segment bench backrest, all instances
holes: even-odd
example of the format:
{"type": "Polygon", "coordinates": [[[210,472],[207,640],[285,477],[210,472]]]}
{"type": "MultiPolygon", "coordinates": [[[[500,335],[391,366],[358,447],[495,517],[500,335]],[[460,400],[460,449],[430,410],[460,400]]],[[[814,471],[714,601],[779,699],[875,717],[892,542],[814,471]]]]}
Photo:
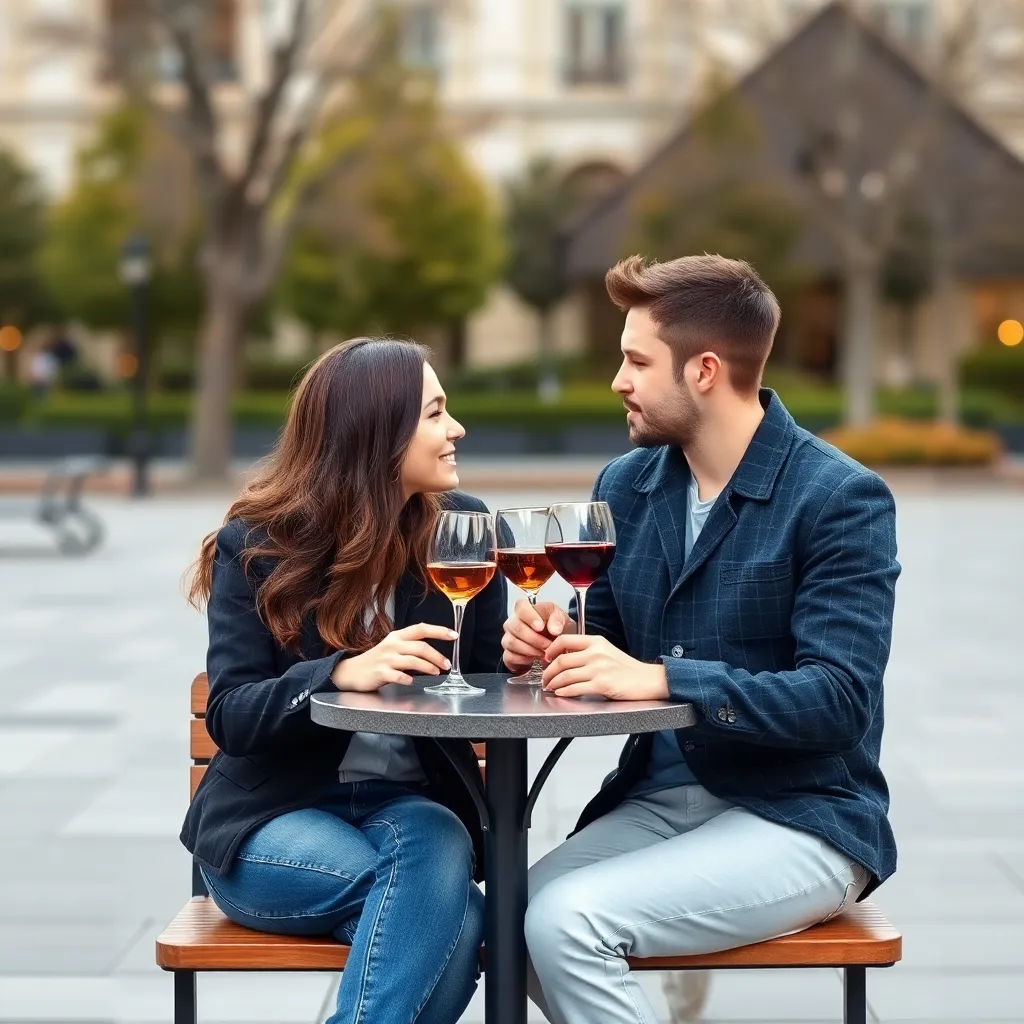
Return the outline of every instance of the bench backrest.
{"type": "MultiPolygon", "coordinates": [[[[195,676],[191,685],[190,755],[192,762],[190,769],[190,799],[194,794],[212,758],[218,749],[207,731],[205,719],[209,688],[206,672],[202,672],[195,676]]],[[[483,743],[473,745],[483,772],[486,747],[483,743]]]]}

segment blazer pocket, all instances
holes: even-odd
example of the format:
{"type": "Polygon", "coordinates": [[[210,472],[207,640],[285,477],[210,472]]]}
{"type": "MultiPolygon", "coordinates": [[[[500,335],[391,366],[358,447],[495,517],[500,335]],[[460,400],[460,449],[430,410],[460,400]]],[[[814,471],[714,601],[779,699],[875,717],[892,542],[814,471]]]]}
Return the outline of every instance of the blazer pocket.
{"type": "Polygon", "coordinates": [[[731,585],[751,582],[760,583],[785,580],[792,576],[792,567],[789,559],[779,559],[765,562],[744,562],[734,561],[721,563],[720,576],[722,583],[731,585]]]}
{"type": "Polygon", "coordinates": [[[246,791],[252,791],[266,782],[269,777],[266,771],[255,764],[247,758],[242,757],[237,758],[221,754],[212,762],[211,767],[219,774],[246,791]]]}

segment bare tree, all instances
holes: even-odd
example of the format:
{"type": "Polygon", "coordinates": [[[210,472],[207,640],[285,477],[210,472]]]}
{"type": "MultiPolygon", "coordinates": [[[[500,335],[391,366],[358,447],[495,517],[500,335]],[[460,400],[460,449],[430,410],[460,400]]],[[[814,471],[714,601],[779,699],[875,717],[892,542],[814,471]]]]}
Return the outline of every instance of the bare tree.
{"type": "MultiPolygon", "coordinates": [[[[250,88],[247,81],[238,83],[243,109],[234,111],[230,127],[241,135],[240,143],[231,137],[215,51],[211,46],[210,17],[219,5],[205,0],[141,0],[109,6],[122,15],[118,23],[107,26],[101,40],[112,74],[131,97],[142,102],[180,140],[189,156],[202,225],[199,265],[205,291],[205,309],[199,334],[198,378],[193,421],[192,463],[196,477],[216,480],[226,474],[230,460],[231,404],[236,362],[247,316],[267,295],[280,269],[293,229],[322,182],[340,163],[354,158],[366,136],[355,133],[326,153],[311,153],[316,132],[334,102],[343,101],[345,79],[373,57],[382,27],[372,0],[342,0],[329,4],[292,0],[255,4],[266,53],[263,81],[250,88]],[[179,81],[170,87],[153,76],[153,54],[174,55],[179,81]]],[[[97,44],[96,35],[79,23],[49,23],[37,26],[37,36],[61,44],[97,44]]]]}
{"type": "MultiPolygon", "coordinates": [[[[808,95],[805,79],[775,82],[777,102],[792,111],[803,127],[800,163],[813,216],[831,239],[839,256],[844,295],[842,331],[842,377],[847,398],[847,421],[858,425],[872,420],[875,410],[875,358],[879,321],[882,268],[907,210],[908,200],[921,183],[923,172],[939,173],[929,157],[937,150],[948,115],[948,101],[957,95],[964,56],[976,39],[978,0],[962,0],[936,34],[929,51],[914,58],[925,73],[928,90],[889,149],[879,152],[872,127],[879,105],[887,102],[870,76],[864,57],[871,6],[863,0],[839,0],[831,5],[848,13],[837,52],[819,61],[823,74],[820,93],[832,97],[833,123],[823,122],[820,95],[808,95]]],[[[678,0],[684,9],[700,12],[691,46],[704,52],[703,65],[720,73],[723,67],[737,68],[737,37],[746,42],[749,64],[788,29],[778,3],[766,0],[751,4],[746,18],[732,22],[732,51],[717,58],[714,12],[721,14],[722,0],[678,0]]],[[[933,222],[935,276],[941,302],[952,302],[953,238],[943,225],[947,212],[941,192],[933,189],[934,201],[927,213],[933,222]]],[[[948,343],[940,389],[942,412],[948,417],[956,401],[955,355],[948,343]]]]}

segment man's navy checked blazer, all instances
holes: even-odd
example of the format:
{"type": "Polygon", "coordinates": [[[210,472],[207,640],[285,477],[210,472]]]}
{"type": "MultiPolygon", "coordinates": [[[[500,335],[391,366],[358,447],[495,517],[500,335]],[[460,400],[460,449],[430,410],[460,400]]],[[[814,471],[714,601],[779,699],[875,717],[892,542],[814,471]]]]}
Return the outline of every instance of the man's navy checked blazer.
{"type": "MultiPolygon", "coordinates": [[[[888,790],[878,764],[883,724],[883,676],[890,649],[895,584],[901,569],[896,559],[895,508],[889,489],[876,475],[796,425],[776,395],[761,391],[765,415],[732,479],[717,500],[685,566],[684,545],[689,468],[679,447],[636,450],[608,464],[597,480],[594,497],[609,502],[617,530],[617,551],[609,572],[588,590],[586,627],[643,662],[665,664],[671,699],[692,702],[702,716],[698,725],[675,733],[684,757],[700,784],[714,794],[762,817],[821,836],[873,873],[864,896],[895,870],[896,848],[888,818],[888,790]]],[[[646,771],[652,737],[630,737],[615,771],[583,812],[577,830],[616,806],[646,771]]]]}

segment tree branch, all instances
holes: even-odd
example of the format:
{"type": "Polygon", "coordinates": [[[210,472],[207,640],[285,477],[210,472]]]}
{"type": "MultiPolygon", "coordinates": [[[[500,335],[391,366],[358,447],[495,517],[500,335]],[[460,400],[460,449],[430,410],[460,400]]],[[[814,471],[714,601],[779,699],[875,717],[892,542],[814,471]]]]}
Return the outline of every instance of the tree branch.
{"type": "Polygon", "coordinates": [[[156,20],[166,29],[180,54],[182,62],[182,80],[185,88],[186,100],[184,115],[169,120],[172,125],[177,124],[183,139],[194,154],[201,187],[209,213],[215,212],[225,195],[225,175],[217,151],[218,125],[211,98],[211,87],[200,58],[197,21],[204,13],[202,0],[149,0],[149,8],[156,20]]]}
{"type": "MultiPolygon", "coordinates": [[[[265,155],[272,132],[272,127],[286,87],[296,68],[296,58],[305,35],[308,6],[307,0],[295,0],[291,28],[288,38],[283,44],[275,48],[273,53],[271,79],[267,88],[257,104],[254,127],[245,167],[237,186],[239,193],[244,196],[255,178],[265,155]]],[[[301,137],[295,147],[301,145],[301,137]]]]}

